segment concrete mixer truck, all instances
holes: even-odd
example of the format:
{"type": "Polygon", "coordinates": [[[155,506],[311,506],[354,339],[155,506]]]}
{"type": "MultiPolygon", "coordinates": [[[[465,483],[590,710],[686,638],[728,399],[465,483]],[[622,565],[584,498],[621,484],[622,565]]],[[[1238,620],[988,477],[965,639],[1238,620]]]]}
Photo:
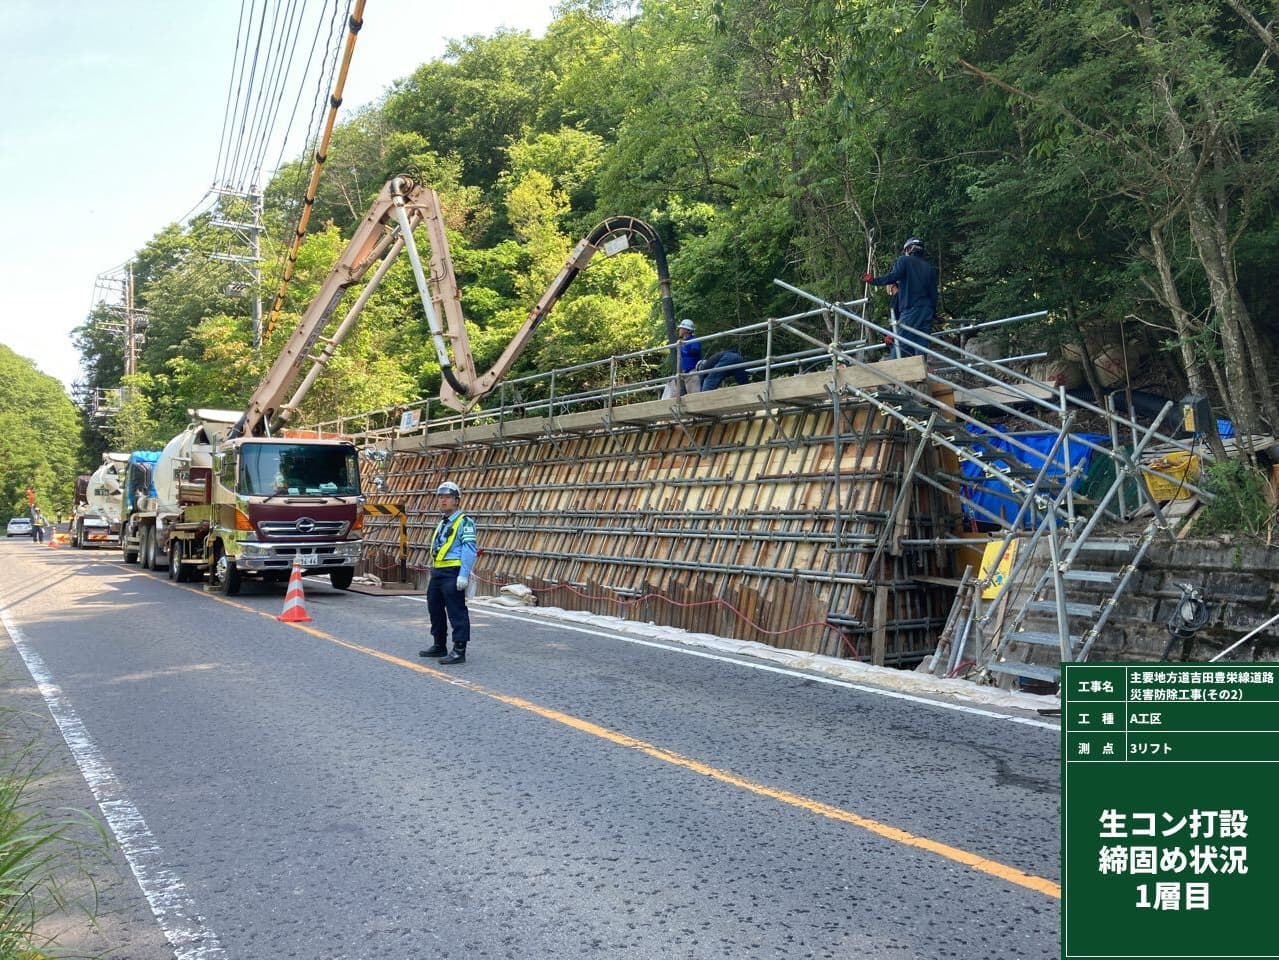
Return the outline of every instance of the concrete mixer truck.
{"type": "Polygon", "coordinates": [[[238,411],[200,409],[190,411],[191,424],[156,453],[148,490],[138,492],[123,528],[122,547],[126,562],[138,561],[147,569],[166,569],[170,578],[182,582],[207,573],[209,589],[230,595],[238,593],[245,577],[274,582],[287,580],[296,557],[307,572],[327,574],[336,589],[349,588],[359,556],[363,521],[358,458],[354,445],[338,440],[230,436],[241,415],[238,411]]]}
{"type": "Polygon", "coordinates": [[[103,453],[101,465],[91,474],[78,477],[75,490],[75,503],[70,532],[71,544],[76,548],[117,545],[120,537],[121,497],[124,470],[128,460],[128,453],[103,453]]]}

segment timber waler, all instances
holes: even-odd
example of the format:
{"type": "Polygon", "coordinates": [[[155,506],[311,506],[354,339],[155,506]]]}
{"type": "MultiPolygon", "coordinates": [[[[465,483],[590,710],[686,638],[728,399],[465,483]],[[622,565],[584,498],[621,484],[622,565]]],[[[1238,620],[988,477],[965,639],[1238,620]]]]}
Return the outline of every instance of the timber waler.
{"type": "Polygon", "coordinates": [[[193,409],[191,425],[166,445],[154,466],[149,493],[125,499],[121,546],[125,560],[168,571],[169,577],[182,582],[207,573],[209,589],[236,594],[245,576],[284,581],[298,558],[307,573],[326,573],[337,589],[349,588],[360,553],[364,515],[357,450],[348,440],[292,436],[286,427],[399,254],[407,250],[443,376],[441,399],[456,410],[467,410],[495,388],[521,354],[539,324],[598,250],[617,251],[635,237],[652,249],[662,285],[662,302],[669,340],[674,340],[674,314],[663,248],[655,232],[645,222],[629,217],[609,218],[582,240],[492,368],[480,376],[475,370],[437,194],[404,176],[386,183],[243,413],[193,409]],[[372,275],[331,335],[324,334],[348,288],[361,283],[372,270],[372,275]],[[414,240],[414,229],[424,225],[430,242],[432,274],[428,283],[414,240]]]}

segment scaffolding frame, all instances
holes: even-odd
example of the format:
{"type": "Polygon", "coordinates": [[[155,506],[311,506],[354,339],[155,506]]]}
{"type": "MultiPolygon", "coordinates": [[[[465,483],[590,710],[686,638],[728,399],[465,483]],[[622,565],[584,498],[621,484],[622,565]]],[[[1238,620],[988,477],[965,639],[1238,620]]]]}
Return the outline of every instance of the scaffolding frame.
{"type": "MultiPolygon", "coordinates": [[[[1195,448],[1159,430],[1173,405],[1169,401],[1149,427],[1142,427],[1133,417],[1119,417],[1110,403],[1103,408],[1011,368],[1007,363],[983,358],[935,336],[912,331],[915,348],[937,367],[930,368],[928,392],[898,383],[910,403],[892,404],[872,391],[854,391],[912,429],[1020,493],[1021,501],[1011,522],[991,516],[1001,529],[997,550],[975,578],[962,580],[948,625],[963,621],[962,633],[946,659],[948,672],[954,672],[971,641],[978,674],[1054,682],[1059,676],[1058,662],[1086,659],[1155,538],[1174,535],[1174,527],[1146,486],[1144,475],[1161,476],[1208,500],[1212,495],[1193,484],[1139,463],[1140,457],[1152,440],[1194,454],[1195,448]],[[943,384],[958,393],[965,388],[940,374],[942,368],[956,370],[1005,392],[1016,404],[989,397],[987,405],[1001,411],[1003,423],[981,423],[982,436],[962,426],[977,421],[954,405],[937,402],[935,388],[943,384]],[[1017,482],[1011,469],[996,467],[983,448],[985,435],[1040,457],[1015,438],[1024,429],[1055,433],[1053,444],[1031,483],[1017,482]],[[1114,479],[1086,519],[1077,511],[1075,488],[1080,472],[1069,452],[1072,442],[1113,461],[1114,479]],[[1124,486],[1132,481],[1152,517],[1135,540],[1097,542],[1093,536],[1102,518],[1125,519],[1124,486]],[[1130,551],[1131,557],[1116,574],[1081,570],[1076,567],[1084,550],[1099,548],[1130,551]],[[1113,442],[1108,448],[1071,431],[1081,411],[1103,417],[1113,442]],[[1110,593],[1101,604],[1081,603],[1071,597],[1070,580],[1103,585],[1110,593]],[[934,433],[937,414],[958,425],[966,439],[958,444],[934,433]],[[1052,620],[1051,631],[1025,629],[1030,617],[1047,614],[1052,620]],[[1020,545],[1010,571],[998,581],[1000,564],[1016,543],[1020,545]],[[1117,442],[1120,427],[1131,430],[1135,443],[1131,453],[1117,442]],[[1023,581],[1035,567],[1041,568],[1033,587],[1017,590],[1023,581]],[[1052,663],[1035,660],[1035,649],[1052,649],[1052,663]],[[1014,607],[1012,621],[1005,629],[1005,599],[1014,607]],[[1063,471],[1050,481],[1049,466],[1060,462],[1063,471]],[[1081,633],[1072,631],[1072,623],[1087,622],[1081,633]],[[1117,499],[1121,505],[1118,515],[1108,508],[1117,499]],[[1034,413],[1056,415],[1055,424],[1034,413]],[[1004,376],[1002,380],[982,368],[991,368],[1004,376]],[[1031,521],[1029,538],[1023,523],[1031,521]],[[1041,546],[1049,554],[1044,564],[1041,546]],[[928,427],[919,417],[928,414],[928,427]]],[[[782,281],[776,284],[821,307],[843,314],[870,335],[891,333],[868,319],[782,281]]],[[[934,667],[940,662],[944,635],[931,662],[934,667]]],[[[1043,316],[1032,313],[992,324],[1043,316]]]]}
{"type": "MultiPolygon", "coordinates": [[[[711,595],[714,602],[746,610],[745,618],[759,629],[736,632],[723,616],[690,617],[676,625],[772,640],[796,612],[823,606],[820,630],[796,639],[802,648],[882,663],[927,659],[934,671],[952,674],[971,658],[980,675],[1055,680],[1056,661],[1086,658],[1155,537],[1172,527],[1141,481],[1144,473],[1180,481],[1137,462],[1149,443],[1197,451],[1159,428],[1071,396],[1012,365],[1041,353],[994,360],[978,356],[940,336],[920,335],[921,361],[883,361],[882,337],[892,332],[861,313],[866,301],[830,302],[778,280],[812,308],[698,339],[763,348],[740,365],[756,378],[709,393],[652,399],[669,381],[670,344],[505,381],[485,406],[459,415],[434,399],[322,422],[310,428],[324,435],[351,436],[382,456],[368,468],[380,475],[375,497],[407,503],[411,562],[426,565],[427,491],[447,475],[466,490],[483,533],[507,520],[511,536],[491,553],[507,568],[550,591],[574,589],[614,612],[633,602],[638,615],[653,614],[653,599],[711,595]],[[1153,517],[1107,603],[1087,606],[1070,599],[1068,583],[1103,518],[1128,519],[1132,507],[1124,489],[1132,480],[1153,517]],[[1080,448],[1114,461],[1115,480],[1095,503],[1082,502],[1074,462],[1080,448]],[[992,562],[957,579],[946,575],[946,548],[997,542],[992,562]],[[1007,486],[1006,509],[982,507],[966,490],[961,464],[1007,486]],[[1105,418],[1110,447],[1072,432],[1081,414],[1105,418]],[[996,528],[984,541],[958,535],[964,509],[996,528]],[[1050,452],[1042,454],[1018,438],[1027,431],[1054,435],[1050,452]],[[663,463],[660,473],[630,475],[628,463],[663,463]],[[1007,576],[995,583],[1002,557],[1020,544],[1007,576]],[[1052,637],[1052,664],[1032,662],[1052,637]],[[1027,629],[1033,618],[1048,615],[1051,631],[1027,629]],[[1119,443],[1121,431],[1135,437],[1128,453],[1119,443]],[[775,601],[786,610],[761,624],[775,601]],[[999,420],[975,413],[975,398],[999,420]],[[945,618],[935,598],[947,591],[945,618]]],[[[1024,322],[1044,311],[960,328],[966,331],[1024,322]]],[[[380,545],[379,522],[370,521],[370,543],[380,545]]]]}

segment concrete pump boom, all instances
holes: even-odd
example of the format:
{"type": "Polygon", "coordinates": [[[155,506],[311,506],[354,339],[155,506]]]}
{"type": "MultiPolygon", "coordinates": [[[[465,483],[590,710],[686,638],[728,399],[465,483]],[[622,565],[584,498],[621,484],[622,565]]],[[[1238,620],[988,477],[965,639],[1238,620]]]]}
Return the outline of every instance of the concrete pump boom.
{"type": "MultiPolygon", "coordinates": [[[[659,237],[649,224],[635,217],[619,216],[604,220],[576,245],[559,272],[491,368],[481,376],[476,375],[466,330],[455,288],[452,296],[444,299],[456,365],[461,381],[447,377],[441,385],[440,398],[447,406],[463,411],[495,389],[527,346],[534,332],[596,253],[602,249],[610,256],[626,248],[631,237],[637,237],[646,243],[652,251],[659,278],[662,305],[668,344],[676,340],[675,321],[668,269],[663,246],[659,237]],[[456,307],[456,315],[449,313],[449,306],[456,307]]],[[[441,230],[439,241],[432,233],[432,251],[444,250],[447,262],[447,246],[441,230]]],[[[453,282],[451,264],[447,274],[449,282],[453,282]]]]}
{"type": "Polygon", "coordinates": [[[495,388],[526,347],[534,331],[598,250],[614,253],[624,249],[633,235],[651,247],[658,271],[668,341],[675,339],[673,306],[664,249],[653,228],[635,217],[608,218],[583,239],[493,366],[481,376],[476,373],[437,193],[404,176],[386,183],[268,373],[255,392],[229,437],[265,435],[287,423],[356,323],[357,318],[399,254],[407,248],[443,378],[440,395],[443,402],[457,410],[467,410],[495,388]],[[336,329],[327,337],[322,335],[348,288],[361,282],[376,263],[373,274],[336,329]],[[431,276],[427,280],[413,237],[413,230],[425,224],[430,244],[431,276]],[[308,362],[310,367],[287,402],[284,397],[308,362]]]}

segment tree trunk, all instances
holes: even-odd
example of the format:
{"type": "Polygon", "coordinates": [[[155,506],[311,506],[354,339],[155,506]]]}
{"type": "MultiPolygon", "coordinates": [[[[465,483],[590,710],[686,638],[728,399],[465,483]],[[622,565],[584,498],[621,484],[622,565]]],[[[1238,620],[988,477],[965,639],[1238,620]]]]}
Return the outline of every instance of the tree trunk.
{"type": "Polygon", "coordinates": [[[1215,225],[1202,195],[1196,193],[1190,200],[1188,212],[1191,236],[1194,242],[1200,263],[1208,280],[1211,299],[1220,323],[1221,339],[1232,404],[1237,413],[1238,426],[1246,433],[1255,434],[1261,431],[1257,398],[1261,385],[1253,382],[1242,329],[1243,325],[1251,325],[1251,319],[1235,288],[1230,284],[1226,253],[1217,245],[1215,225]]]}
{"type": "Polygon", "coordinates": [[[1256,327],[1239,292],[1237,269],[1237,263],[1234,257],[1234,244],[1230,237],[1230,225],[1226,221],[1229,198],[1219,195],[1215,207],[1216,247],[1226,253],[1222,264],[1227,271],[1228,289],[1233,296],[1234,305],[1240,316],[1239,329],[1243,350],[1251,369],[1261,412],[1272,431],[1279,428],[1279,410],[1271,386],[1272,368],[1269,363],[1269,350],[1258,334],[1256,327]]]}
{"type": "MultiPolygon", "coordinates": [[[[1193,339],[1197,333],[1192,315],[1184,308],[1163,238],[1162,227],[1153,223],[1150,229],[1152,257],[1160,278],[1161,298],[1169,310],[1178,333],[1178,348],[1191,392],[1206,396],[1210,394],[1207,376],[1212,370],[1205,371],[1206,364],[1196,354],[1193,339]]],[[[1220,459],[1225,459],[1226,454],[1221,440],[1214,431],[1210,433],[1213,455],[1220,459]]],[[[1218,380],[1218,393],[1228,405],[1232,405],[1224,384],[1218,380]]]]}
{"type": "MultiPolygon", "coordinates": [[[[1219,321],[1228,392],[1223,397],[1232,409],[1237,427],[1248,433],[1259,433],[1261,420],[1257,401],[1266,381],[1256,382],[1254,370],[1247,353],[1244,329],[1253,324],[1235,283],[1234,253],[1223,218],[1228,217],[1229,206],[1217,202],[1215,214],[1203,180],[1199,175],[1199,158],[1179,110],[1167,75],[1155,72],[1151,82],[1156,102],[1162,106],[1169,151],[1168,164],[1175,181],[1185,185],[1182,196],[1198,261],[1205,274],[1214,311],[1219,321]]],[[[1130,1],[1129,7],[1137,18],[1143,39],[1154,48],[1161,44],[1149,3],[1130,1]]],[[[1208,141],[1197,146],[1200,151],[1219,151],[1221,133],[1213,128],[1208,141]]]]}

